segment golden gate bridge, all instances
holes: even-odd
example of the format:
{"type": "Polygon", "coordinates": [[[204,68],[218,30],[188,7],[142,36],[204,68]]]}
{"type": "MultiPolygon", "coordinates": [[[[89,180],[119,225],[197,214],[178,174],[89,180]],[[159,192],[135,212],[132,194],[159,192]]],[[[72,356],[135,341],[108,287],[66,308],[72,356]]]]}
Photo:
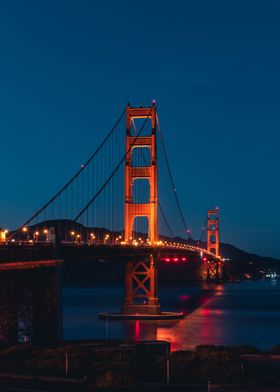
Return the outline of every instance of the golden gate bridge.
{"type": "MultiPolygon", "coordinates": [[[[185,263],[192,259],[197,260],[204,269],[205,279],[218,281],[222,279],[223,263],[219,253],[219,218],[218,209],[208,210],[205,230],[207,234],[206,246],[187,243],[190,233],[181,208],[168,158],[160,125],[155,102],[149,107],[132,107],[128,104],[110,131],[96,150],[69,181],[46,203],[16,230],[11,232],[2,230],[0,248],[0,269],[1,275],[14,271],[56,270],[58,265],[69,260],[77,260],[97,261],[101,259],[121,260],[126,262],[124,301],[120,315],[128,318],[169,317],[161,311],[158,295],[158,279],[157,275],[159,263],[185,263]],[[175,202],[175,208],[187,239],[178,241],[160,197],[158,171],[159,151],[164,159],[175,202]]],[[[43,286],[47,292],[50,282],[48,278],[43,286]]],[[[170,318],[182,315],[170,314],[170,318]]],[[[41,282],[44,274],[40,273],[41,282]]]]}

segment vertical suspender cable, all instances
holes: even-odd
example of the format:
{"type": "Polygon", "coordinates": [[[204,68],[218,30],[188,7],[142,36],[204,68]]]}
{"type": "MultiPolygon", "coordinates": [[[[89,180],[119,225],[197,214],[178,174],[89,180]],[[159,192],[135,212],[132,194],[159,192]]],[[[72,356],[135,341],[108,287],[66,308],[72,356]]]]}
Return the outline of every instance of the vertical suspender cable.
{"type": "Polygon", "coordinates": [[[179,212],[181,219],[185,229],[185,233],[188,238],[189,236],[189,230],[186,223],[179,201],[175,185],[171,170],[169,163],[167,154],[164,142],[163,135],[161,131],[159,122],[157,114],[156,115],[156,120],[158,127],[159,134],[163,149],[164,155],[166,162],[170,179],[174,194],[176,202],[179,212]]]}
{"type": "Polygon", "coordinates": [[[152,112],[150,112],[147,117],[144,124],[142,126],[133,140],[128,151],[124,154],[119,162],[109,176],[98,190],[93,197],[79,213],[75,218],[74,221],[77,221],[80,217],[86,210],[96,199],[102,192],[107,186],[113,177],[117,172],[135,144],[143,129],[143,128],[151,113],[152,112]]]}
{"type": "MultiPolygon", "coordinates": [[[[163,217],[165,223],[169,232],[171,235],[171,237],[175,237],[174,233],[170,225],[170,224],[167,219],[166,214],[165,214],[162,206],[159,200],[158,201],[158,205],[161,213],[163,217]]],[[[150,166],[147,161],[147,160],[144,155],[142,149],[140,149],[141,156],[142,160],[144,166],[150,166]]],[[[136,127],[134,120],[132,121],[134,128],[135,132],[137,132],[136,127]]]]}
{"type": "Polygon", "coordinates": [[[124,109],[120,116],[110,131],[99,146],[86,162],[78,171],[60,190],[45,204],[34,214],[21,226],[14,232],[12,234],[8,239],[8,240],[12,238],[16,234],[36,218],[36,216],[40,215],[47,207],[55,201],[60,194],[62,194],[66,188],[70,186],[79,175],[88,165],[96,156],[106,143],[107,141],[115,130],[117,126],[124,116],[126,109],[124,109]]]}

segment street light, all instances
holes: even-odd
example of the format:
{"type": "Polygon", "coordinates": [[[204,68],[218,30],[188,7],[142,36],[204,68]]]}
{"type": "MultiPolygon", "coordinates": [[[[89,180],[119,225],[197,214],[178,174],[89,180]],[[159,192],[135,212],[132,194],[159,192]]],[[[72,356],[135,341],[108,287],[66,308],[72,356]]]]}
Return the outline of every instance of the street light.
{"type": "Polygon", "coordinates": [[[90,243],[94,243],[95,238],[96,238],[94,233],[90,233],[90,243]]]}
{"type": "Polygon", "coordinates": [[[29,240],[29,231],[28,227],[23,227],[22,230],[23,233],[27,235],[27,238],[25,239],[29,240]]]}
{"type": "Polygon", "coordinates": [[[38,241],[39,235],[39,231],[36,231],[34,234],[34,241],[38,241]]]}
{"type": "Polygon", "coordinates": [[[48,241],[48,230],[46,229],[44,229],[43,232],[44,233],[46,237],[46,241],[48,241]]]}
{"type": "Polygon", "coordinates": [[[75,241],[75,237],[73,236],[75,236],[75,232],[73,231],[71,231],[70,234],[73,240],[74,241],[75,241]]]}

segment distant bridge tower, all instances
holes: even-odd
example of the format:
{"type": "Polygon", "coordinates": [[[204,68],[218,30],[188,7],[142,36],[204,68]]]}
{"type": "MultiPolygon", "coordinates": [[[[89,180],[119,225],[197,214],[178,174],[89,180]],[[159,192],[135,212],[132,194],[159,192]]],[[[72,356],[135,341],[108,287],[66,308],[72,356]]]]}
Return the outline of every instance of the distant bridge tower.
{"type": "Polygon", "coordinates": [[[215,210],[208,210],[207,219],[207,251],[219,256],[219,212],[217,207],[215,210]]]}
{"type": "Polygon", "coordinates": [[[149,238],[152,244],[158,240],[158,182],[157,167],[156,144],[156,105],[153,103],[152,107],[144,108],[132,108],[127,105],[126,112],[126,151],[129,151],[126,158],[125,175],[125,207],[124,234],[125,240],[128,244],[133,236],[133,226],[136,217],[142,216],[147,217],[149,228],[149,238]],[[133,184],[136,179],[149,179],[150,195],[148,203],[133,203],[133,184]],[[151,124],[151,136],[139,136],[135,141],[135,136],[131,136],[131,130],[132,120],[139,119],[148,119],[151,124]],[[132,150],[135,148],[150,148],[150,166],[141,167],[132,165],[132,150]]]}
{"type": "MultiPolygon", "coordinates": [[[[158,241],[158,180],[157,167],[156,144],[156,107],[154,102],[151,107],[143,108],[144,107],[134,108],[127,106],[126,111],[126,151],[129,151],[126,158],[125,175],[125,203],[124,226],[124,235],[126,243],[129,243],[133,237],[133,229],[135,218],[141,216],[147,217],[149,228],[149,238],[152,245],[158,241]],[[138,179],[148,179],[150,187],[149,203],[133,203],[133,182],[138,179]],[[151,125],[151,135],[145,136],[140,136],[136,139],[131,133],[132,120],[139,119],[148,119],[151,125]],[[150,165],[145,167],[133,166],[132,157],[132,150],[135,148],[150,148],[150,165]]],[[[151,252],[150,256],[143,256],[127,263],[126,267],[125,284],[125,295],[123,309],[123,313],[128,314],[160,314],[160,307],[158,297],[157,279],[158,263],[157,255],[151,252]]]]}
{"type": "MultiPolygon", "coordinates": [[[[216,209],[212,210],[208,210],[207,219],[207,251],[216,255],[219,256],[219,247],[220,243],[219,234],[219,211],[217,207],[216,209]]],[[[211,260],[211,259],[207,261],[207,279],[213,280],[213,279],[217,280],[221,279],[222,273],[221,266],[221,262],[216,260],[211,260]]]]}

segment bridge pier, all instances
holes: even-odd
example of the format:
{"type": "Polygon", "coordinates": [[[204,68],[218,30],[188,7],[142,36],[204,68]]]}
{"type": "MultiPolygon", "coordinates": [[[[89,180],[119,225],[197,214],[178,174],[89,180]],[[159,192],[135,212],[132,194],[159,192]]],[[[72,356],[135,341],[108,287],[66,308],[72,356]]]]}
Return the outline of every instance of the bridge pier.
{"type": "Polygon", "coordinates": [[[208,260],[207,264],[207,268],[206,279],[210,281],[218,281],[222,280],[223,274],[222,265],[220,261],[214,260],[208,260]]]}
{"type": "Polygon", "coordinates": [[[40,261],[16,262],[4,263],[0,265],[0,341],[13,344],[26,340],[36,344],[45,344],[54,343],[61,339],[62,333],[62,315],[61,284],[60,269],[56,260],[40,261]]]}
{"type": "Polygon", "coordinates": [[[155,251],[154,253],[146,256],[146,259],[127,262],[125,274],[125,284],[124,303],[120,313],[100,313],[99,317],[106,320],[111,319],[130,319],[157,320],[180,319],[184,317],[182,312],[161,312],[161,309],[158,296],[158,257],[155,251]]]}
{"type": "MultiPolygon", "coordinates": [[[[215,208],[214,210],[208,210],[207,215],[207,251],[214,254],[214,255],[219,256],[220,239],[219,228],[219,209],[215,208]]],[[[222,280],[223,275],[222,262],[217,260],[214,260],[210,258],[207,262],[207,266],[206,279],[209,280],[213,280],[218,281],[222,280]]]]}
{"type": "Polygon", "coordinates": [[[18,342],[19,328],[18,312],[19,300],[17,294],[18,284],[17,286],[18,281],[14,275],[9,271],[4,273],[1,270],[0,275],[0,285],[1,289],[0,300],[0,340],[4,341],[8,343],[14,344],[18,342]]]}
{"type": "Polygon", "coordinates": [[[127,314],[139,314],[156,315],[160,314],[160,306],[158,296],[157,274],[158,270],[157,259],[153,254],[145,261],[139,261],[135,262],[131,261],[127,263],[125,275],[125,293],[124,304],[122,308],[122,313],[127,314]]]}
{"type": "Polygon", "coordinates": [[[57,342],[62,339],[62,303],[61,272],[59,267],[54,268],[42,269],[36,271],[36,280],[32,286],[32,310],[33,314],[32,327],[32,342],[36,344],[45,344],[57,342]]]}

